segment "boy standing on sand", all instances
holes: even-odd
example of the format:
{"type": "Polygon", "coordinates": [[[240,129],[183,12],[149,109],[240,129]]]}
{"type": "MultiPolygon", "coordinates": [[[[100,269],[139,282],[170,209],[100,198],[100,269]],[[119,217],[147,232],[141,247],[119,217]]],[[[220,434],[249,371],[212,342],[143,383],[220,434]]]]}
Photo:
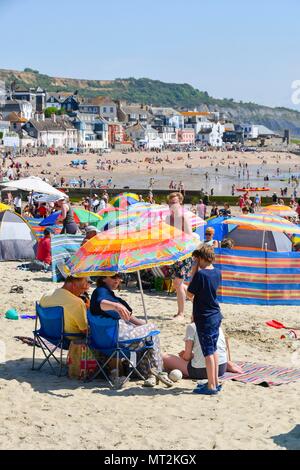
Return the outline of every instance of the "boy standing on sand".
{"type": "Polygon", "coordinates": [[[193,393],[208,395],[216,395],[221,389],[218,380],[218,361],[217,344],[222,317],[219,305],[217,301],[217,290],[221,282],[221,271],[213,267],[214,255],[214,251],[212,247],[204,245],[200,249],[194,251],[193,256],[196,261],[194,268],[194,274],[188,288],[188,297],[193,300],[193,316],[201,348],[205,359],[208,381],[204,386],[199,384],[193,393]]]}

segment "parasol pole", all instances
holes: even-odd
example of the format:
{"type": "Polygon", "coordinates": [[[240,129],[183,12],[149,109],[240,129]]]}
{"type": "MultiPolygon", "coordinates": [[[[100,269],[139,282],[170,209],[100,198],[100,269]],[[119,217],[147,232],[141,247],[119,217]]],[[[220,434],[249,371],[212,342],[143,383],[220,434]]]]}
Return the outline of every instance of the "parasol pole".
{"type": "Polygon", "coordinates": [[[146,323],[148,323],[148,320],[146,306],[144,296],[142,285],[140,274],[140,271],[137,271],[137,274],[139,286],[141,295],[142,301],[146,323]]]}
{"type": "Polygon", "coordinates": [[[262,247],[262,252],[264,250],[265,240],[265,229],[263,232],[262,247]]]}

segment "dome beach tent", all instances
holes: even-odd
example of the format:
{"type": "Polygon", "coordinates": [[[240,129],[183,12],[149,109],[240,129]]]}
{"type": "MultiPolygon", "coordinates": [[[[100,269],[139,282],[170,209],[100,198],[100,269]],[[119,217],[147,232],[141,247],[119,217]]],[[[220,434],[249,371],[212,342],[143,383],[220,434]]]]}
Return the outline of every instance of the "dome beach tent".
{"type": "Polygon", "coordinates": [[[25,260],[30,260],[35,259],[35,249],[37,242],[37,240],[31,228],[22,217],[18,214],[8,210],[0,212],[0,261],[12,261],[20,259],[25,260]]]}
{"type": "Polygon", "coordinates": [[[254,249],[261,250],[263,246],[267,245],[267,250],[277,252],[292,252],[292,242],[290,238],[284,233],[277,232],[273,231],[265,231],[257,230],[252,228],[244,229],[236,226],[233,230],[228,233],[228,237],[234,241],[234,249],[246,250],[254,249]]]}

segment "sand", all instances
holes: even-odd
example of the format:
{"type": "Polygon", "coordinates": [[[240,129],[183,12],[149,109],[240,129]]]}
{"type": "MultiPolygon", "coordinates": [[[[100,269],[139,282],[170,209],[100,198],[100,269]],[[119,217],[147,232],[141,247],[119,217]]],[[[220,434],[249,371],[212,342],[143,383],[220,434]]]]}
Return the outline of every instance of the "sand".
{"type": "MultiPolygon", "coordinates": [[[[182,380],[171,390],[162,385],[152,389],[143,389],[140,382],[132,382],[120,391],[109,390],[99,379],[87,384],[66,377],[58,378],[50,374],[47,368],[39,372],[31,370],[32,348],[15,340],[14,335],[31,336],[34,324],[33,320],[21,320],[15,321],[4,319],[4,313],[9,308],[15,308],[21,313],[34,314],[34,303],[43,293],[53,289],[49,274],[24,272],[15,269],[18,263],[0,263],[1,284],[0,315],[0,338],[6,345],[6,362],[0,365],[0,422],[0,449],[147,449],[152,450],[169,449],[300,449],[300,410],[298,405],[300,382],[268,388],[230,381],[226,382],[221,393],[214,397],[195,396],[191,393],[195,385],[191,380],[182,380]],[[12,284],[23,285],[25,294],[9,294],[12,284]]],[[[223,304],[224,328],[229,336],[233,359],[263,362],[274,365],[300,367],[300,352],[293,350],[299,342],[287,342],[279,340],[280,332],[265,326],[265,321],[273,318],[283,322],[299,325],[299,307],[264,307],[227,305],[223,304]]],[[[151,320],[156,322],[161,330],[161,343],[163,351],[178,353],[182,348],[186,324],[170,321],[176,310],[176,297],[158,293],[145,296],[151,320]]],[[[132,289],[122,293],[137,314],[143,310],[139,293],[132,289]]],[[[187,303],[185,323],[189,321],[191,313],[191,303],[187,303]]]]}
{"type": "Polygon", "coordinates": [[[189,160],[187,152],[179,152],[165,151],[159,154],[151,152],[136,152],[125,154],[117,151],[101,156],[87,153],[78,155],[64,154],[17,158],[19,162],[23,163],[27,160],[31,166],[25,175],[41,176],[48,179],[52,185],[55,180],[59,185],[62,175],[67,182],[78,178],[89,179],[95,178],[96,182],[105,185],[111,178],[111,185],[121,189],[127,186],[132,189],[139,189],[144,190],[149,188],[150,177],[154,179],[153,189],[168,189],[171,179],[178,184],[182,181],[186,189],[198,190],[202,189],[210,194],[213,187],[214,195],[231,195],[231,188],[234,183],[237,188],[247,186],[248,182],[252,187],[270,187],[270,195],[275,190],[280,194],[280,188],[288,187],[288,197],[292,194],[294,184],[288,184],[288,179],[291,173],[300,177],[300,159],[298,155],[286,152],[259,151],[254,153],[250,152],[215,151],[191,152],[189,160]],[[86,159],[88,163],[86,169],[70,167],[71,160],[86,159]],[[242,170],[239,178],[239,162],[243,165],[248,164],[249,180],[245,169],[244,176],[242,170]],[[119,165],[113,164],[114,171],[108,171],[109,161],[118,161],[119,165]],[[157,158],[162,158],[162,162],[148,163],[146,159],[157,158]],[[103,171],[97,161],[106,162],[103,171]],[[267,174],[270,179],[267,183],[263,179],[267,174]],[[279,175],[275,172],[277,168],[281,169],[279,175]],[[208,172],[208,179],[204,176],[208,172]],[[257,168],[260,173],[257,177],[257,168]],[[40,173],[46,170],[46,174],[40,173]]]}

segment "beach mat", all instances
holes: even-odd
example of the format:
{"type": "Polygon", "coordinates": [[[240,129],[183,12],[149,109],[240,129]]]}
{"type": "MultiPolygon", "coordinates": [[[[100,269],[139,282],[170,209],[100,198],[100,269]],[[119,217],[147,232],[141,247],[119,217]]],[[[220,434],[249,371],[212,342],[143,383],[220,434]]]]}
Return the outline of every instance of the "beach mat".
{"type": "Polygon", "coordinates": [[[272,386],[290,383],[300,380],[300,369],[289,368],[279,367],[275,367],[270,365],[253,363],[245,362],[236,362],[243,369],[244,373],[240,374],[236,374],[227,372],[222,376],[222,380],[233,380],[245,383],[248,383],[265,386],[272,386]]]}

